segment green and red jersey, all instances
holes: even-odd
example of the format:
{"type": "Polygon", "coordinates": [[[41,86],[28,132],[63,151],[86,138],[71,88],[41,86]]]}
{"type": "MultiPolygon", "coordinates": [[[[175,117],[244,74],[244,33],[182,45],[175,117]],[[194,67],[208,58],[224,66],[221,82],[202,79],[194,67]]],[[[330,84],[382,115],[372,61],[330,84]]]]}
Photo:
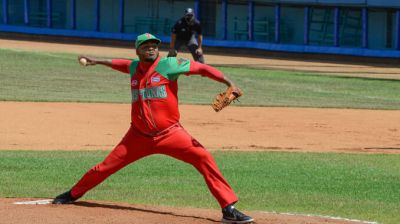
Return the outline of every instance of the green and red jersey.
{"type": "Polygon", "coordinates": [[[173,57],[162,58],[158,57],[155,62],[150,65],[140,63],[138,59],[131,60],[117,59],[112,60],[112,68],[131,75],[131,88],[132,98],[131,117],[132,125],[137,128],[140,132],[147,134],[154,135],[179,122],[180,116],[178,108],[178,85],[177,81],[180,75],[184,74],[187,75],[198,74],[209,77],[215,80],[222,80],[224,76],[221,72],[209,66],[190,60],[173,57]]]}
{"type": "Polygon", "coordinates": [[[125,136],[102,162],[92,167],[71,189],[70,194],[76,199],[81,197],[103,181],[111,174],[116,172],[125,166],[147,156],[155,154],[164,154],[185,162],[196,168],[203,176],[210,191],[217,200],[222,208],[235,203],[239,199],[222,175],[210,153],[187,132],[179,123],[178,98],[177,94],[178,88],[177,79],[182,74],[199,74],[226,83],[224,76],[221,72],[209,66],[192,61],[172,57],[168,58],[158,58],[153,64],[142,63],[137,60],[128,60],[116,59],[112,61],[112,68],[131,75],[132,109],[131,115],[132,119],[132,124],[125,136]]]}

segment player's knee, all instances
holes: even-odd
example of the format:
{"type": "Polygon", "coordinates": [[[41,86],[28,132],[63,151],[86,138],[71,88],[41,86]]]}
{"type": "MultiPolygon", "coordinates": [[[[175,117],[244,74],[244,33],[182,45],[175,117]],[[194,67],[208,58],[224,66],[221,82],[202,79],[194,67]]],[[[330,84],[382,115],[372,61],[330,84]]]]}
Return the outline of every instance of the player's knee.
{"type": "Polygon", "coordinates": [[[196,153],[196,154],[195,158],[196,157],[194,161],[196,161],[196,163],[204,164],[205,163],[210,163],[208,162],[212,160],[212,157],[210,153],[204,149],[200,150],[198,151],[200,152],[196,153]]]}

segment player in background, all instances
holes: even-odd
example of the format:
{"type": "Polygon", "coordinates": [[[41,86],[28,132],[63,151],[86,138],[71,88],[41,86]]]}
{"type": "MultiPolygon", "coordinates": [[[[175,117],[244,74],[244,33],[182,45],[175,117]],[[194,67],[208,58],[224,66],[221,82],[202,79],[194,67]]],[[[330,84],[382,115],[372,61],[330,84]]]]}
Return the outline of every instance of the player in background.
{"type": "Polygon", "coordinates": [[[230,87],[237,88],[223,73],[213,67],[190,60],[173,57],[160,57],[158,47],[161,41],[153,35],[147,33],[138,36],[135,45],[138,59],[129,60],[125,59],[105,59],[83,56],[78,57],[79,61],[83,61],[85,65],[105,65],[121,72],[130,74],[130,83],[132,96],[131,109],[131,125],[126,134],[105,159],[100,163],[94,166],[68,191],[59,195],[53,200],[53,204],[66,204],[74,202],[111,175],[126,166],[144,157],[155,154],[163,154],[190,164],[202,174],[209,190],[221,206],[224,223],[250,223],[254,219],[237,210],[233,205],[237,202],[238,198],[229,184],[224,178],[212,156],[206,149],[183,128],[179,122],[180,115],[178,108],[178,89],[177,80],[182,75],[193,75],[200,74],[230,87]]]}
{"type": "Polygon", "coordinates": [[[169,52],[168,57],[176,57],[182,46],[185,45],[187,49],[191,52],[194,60],[201,63],[205,63],[202,46],[202,40],[203,40],[201,24],[196,18],[194,12],[192,8],[187,8],[183,17],[178,20],[175,24],[172,29],[170,44],[169,52]]]}

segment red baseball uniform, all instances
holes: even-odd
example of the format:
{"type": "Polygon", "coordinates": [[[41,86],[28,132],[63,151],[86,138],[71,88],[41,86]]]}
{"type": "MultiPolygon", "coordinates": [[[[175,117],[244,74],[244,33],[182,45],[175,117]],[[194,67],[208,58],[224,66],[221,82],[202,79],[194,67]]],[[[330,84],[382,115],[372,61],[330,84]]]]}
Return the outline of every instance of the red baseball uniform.
{"type": "Polygon", "coordinates": [[[158,57],[156,61],[148,67],[137,59],[131,60],[116,59],[112,61],[112,68],[131,75],[132,108],[131,109],[131,127],[121,141],[105,159],[104,161],[91,168],[71,190],[71,197],[79,198],[92,188],[99,184],[109,176],[127,165],[146,156],[154,154],[164,154],[193,165],[203,176],[209,189],[222,208],[239,200],[234,192],[222,175],[217,166],[211,154],[182,127],[179,122],[180,115],[178,108],[178,86],[177,79],[182,74],[190,75],[195,74],[200,74],[216,80],[223,78],[223,73],[209,66],[192,61],[173,57],[164,58],[158,57]]]}

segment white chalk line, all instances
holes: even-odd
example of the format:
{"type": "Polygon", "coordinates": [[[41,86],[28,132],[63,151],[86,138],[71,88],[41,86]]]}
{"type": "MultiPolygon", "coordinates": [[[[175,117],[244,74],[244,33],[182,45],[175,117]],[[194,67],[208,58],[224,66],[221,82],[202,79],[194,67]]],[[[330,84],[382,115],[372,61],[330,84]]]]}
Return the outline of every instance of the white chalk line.
{"type": "Polygon", "coordinates": [[[42,205],[51,204],[53,200],[54,199],[45,199],[47,200],[43,200],[27,201],[15,202],[12,204],[23,205],[42,205]]]}
{"type": "Polygon", "coordinates": [[[356,222],[366,224],[379,224],[378,222],[372,221],[366,221],[354,219],[344,218],[340,217],[328,216],[323,215],[307,214],[293,213],[289,213],[271,212],[261,212],[263,213],[267,213],[278,214],[292,216],[303,216],[310,217],[325,218],[334,220],[347,221],[352,222],[356,222]]]}

